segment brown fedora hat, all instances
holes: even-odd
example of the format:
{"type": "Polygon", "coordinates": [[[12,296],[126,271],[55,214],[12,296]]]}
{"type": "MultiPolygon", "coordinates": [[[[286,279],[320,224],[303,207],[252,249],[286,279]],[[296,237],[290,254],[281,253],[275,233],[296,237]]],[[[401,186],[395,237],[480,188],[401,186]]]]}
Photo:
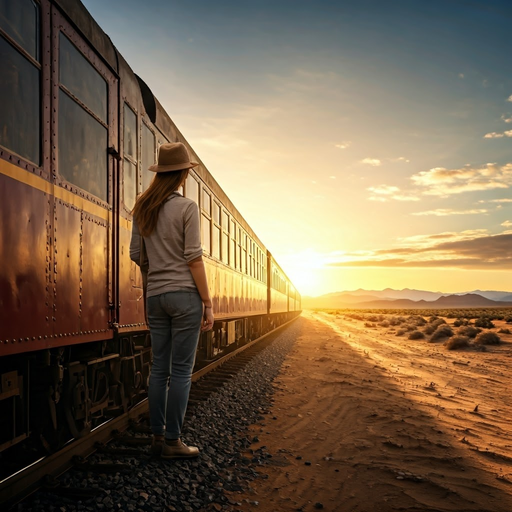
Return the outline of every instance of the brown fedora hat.
{"type": "Polygon", "coordinates": [[[184,144],[178,142],[176,143],[165,143],[160,146],[158,156],[158,163],[149,167],[148,170],[155,172],[165,172],[189,169],[198,165],[200,165],[196,162],[190,161],[190,158],[187,149],[184,144]]]}

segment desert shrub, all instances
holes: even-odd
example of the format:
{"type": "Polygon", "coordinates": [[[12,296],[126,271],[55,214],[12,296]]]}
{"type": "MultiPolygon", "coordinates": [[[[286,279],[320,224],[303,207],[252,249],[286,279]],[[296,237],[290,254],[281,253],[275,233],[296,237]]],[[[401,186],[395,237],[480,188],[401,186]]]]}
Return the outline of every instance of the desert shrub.
{"type": "Polygon", "coordinates": [[[407,332],[411,332],[415,330],[417,330],[417,326],[409,324],[405,324],[401,327],[407,332]]]}
{"type": "Polygon", "coordinates": [[[395,334],[395,336],[403,336],[405,334],[405,330],[403,329],[398,329],[395,334]]]}
{"type": "Polygon", "coordinates": [[[471,338],[475,338],[481,331],[481,329],[472,326],[466,325],[467,326],[462,326],[458,328],[457,333],[458,335],[465,336],[471,338]]]}
{"type": "Polygon", "coordinates": [[[433,342],[446,337],[450,337],[453,336],[453,332],[451,328],[447,324],[438,326],[434,333],[433,333],[431,338],[430,341],[433,342]]]}
{"type": "Polygon", "coordinates": [[[481,316],[475,320],[474,324],[476,327],[487,328],[487,329],[494,328],[495,326],[491,319],[485,316],[481,316]]]}
{"type": "Polygon", "coordinates": [[[382,327],[389,327],[390,325],[389,321],[386,320],[382,321],[379,325],[382,327]]]}
{"type": "Polygon", "coordinates": [[[436,315],[434,315],[430,317],[428,321],[429,323],[433,323],[435,321],[441,319],[436,315]]]}
{"type": "Polygon", "coordinates": [[[498,331],[499,334],[512,334],[512,331],[511,333],[510,329],[506,328],[500,328],[498,331]]]}
{"type": "Polygon", "coordinates": [[[422,316],[418,315],[412,315],[408,318],[407,322],[413,325],[420,326],[422,326],[426,324],[427,322],[422,316]]]}
{"type": "Polygon", "coordinates": [[[496,333],[490,331],[479,333],[475,340],[475,344],[480,345],[496,345],[501,343],[501,341],[500,337],[496,333]]]}
{"type": "Polygon", "coordinates": [[[370,322],[366,322],[365,321],[364,326],[370,328],[374,328],[375,326],[376,325],[370,322]]]}
{"type": "Polygon", "coordinates": [[[425,334],[423,332],[416,330],[409,334],[408,339],[411,340],[423,339],[425,338],[425,334]]]}
{"type": "Polygon", "coordinates": [[[458,317],[454,322],[453,325],[455,327],[465,326],[469,325],[470,321],[466,318],[462,318],[458,317]]]}
{"type": "Polygon", "coordinates": [[[510,316],[506,316],[504,319],[506,323],[512,323],[512,315],[508,315],[510,316]]]}
{"type": "Polygon", "coordinates": [[[454,350],[456,349],[468,347],[470,344],[470,340],[467,336],[459,335],[455,335],[444,342],[444,347],[445,345],[448,350],[454,350]]]}
{"type": "Polygon", "coordinates": [[[391,317],[389,320],[390,325],[393,326],[397,326],[403,323],[405,319],[402,317],[391,317]]]}

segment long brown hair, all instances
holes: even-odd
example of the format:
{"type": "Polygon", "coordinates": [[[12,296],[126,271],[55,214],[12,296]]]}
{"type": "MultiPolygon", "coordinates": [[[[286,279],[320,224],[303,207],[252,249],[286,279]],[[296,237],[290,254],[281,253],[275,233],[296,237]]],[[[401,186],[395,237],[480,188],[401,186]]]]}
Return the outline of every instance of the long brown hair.
{"type": "Polygon", "coordinates": [[[188,173],[188,169],[185,170],[157,173],[147,190],[139,196],[132,211],[133,216],[137,223],[141,236],[148,236],[155,230],[158,219],[159,211],[170,195],[177,190],[184,181],[188,173]]]}

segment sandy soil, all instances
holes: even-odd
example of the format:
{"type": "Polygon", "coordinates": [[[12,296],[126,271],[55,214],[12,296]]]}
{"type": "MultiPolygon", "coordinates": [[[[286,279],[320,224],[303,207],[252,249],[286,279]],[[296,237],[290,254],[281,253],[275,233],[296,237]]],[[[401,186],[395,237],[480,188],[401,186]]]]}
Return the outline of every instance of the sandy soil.
{"type": "Polygon", "coordinates": [[[252,482],[249,494],[233,493],[231,497],[242,504],[233,508],[240,510],[277,511],[313,510],[375,512],[400,511],[469,511],[512,512],[512,381],[510,369],[512,362],[512,335],[503,335],[503,345],[490,347],[484,352],[465,350],[449,351],[440,344],[397,337],[384,328],[368,329],[363,322],[321,313],[305,312],[300,320],[301,333],[275,384],[274,405],[263,423],[251,427],[250,436],[258,436],[259,442],[252,445],[253,451],[264,445],[271,455],[270,464],[260,467],[263,478],[252,482]]]}

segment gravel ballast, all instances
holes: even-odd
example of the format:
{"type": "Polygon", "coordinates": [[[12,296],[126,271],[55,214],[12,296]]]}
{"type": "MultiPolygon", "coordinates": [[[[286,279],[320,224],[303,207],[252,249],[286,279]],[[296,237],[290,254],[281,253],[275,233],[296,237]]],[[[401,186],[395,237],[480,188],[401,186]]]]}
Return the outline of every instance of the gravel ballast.
{"type": "Polygon", "coordinates": [[[201,453],[198,459],[166,461],[150,456],[149,447],[141,450],[141,457],[127,457],[114,461],[109,456],[96,454],[89,459],[91,463],[106,462],[116,462],[129,463],[132,468],[129,472],[103,473],[72,470],[60,478],[64,487],[91,489],[91,498],[71,499],[45,491],[39,491],[30,499],[18,505],[18,510],[23,511],[29,510],[50,512],[85,511],[142,511],[163,512],[231,509],[238,504],[223,491],[241,491],[247,487],[247,483],[258,476],[254,466],[264,463],[271,456],[262,448],[253,452],[251,459],[246,456],[252,442],[258,442],[256,438],[248,437],[246,427],[267,419],[273,391],[272,383],[301,329],[302,318],[294,322],[232,379],[202,403],[198,404],[186,419],[183,432],[183,439],[187,444],[199,447],[201,453]]]}

